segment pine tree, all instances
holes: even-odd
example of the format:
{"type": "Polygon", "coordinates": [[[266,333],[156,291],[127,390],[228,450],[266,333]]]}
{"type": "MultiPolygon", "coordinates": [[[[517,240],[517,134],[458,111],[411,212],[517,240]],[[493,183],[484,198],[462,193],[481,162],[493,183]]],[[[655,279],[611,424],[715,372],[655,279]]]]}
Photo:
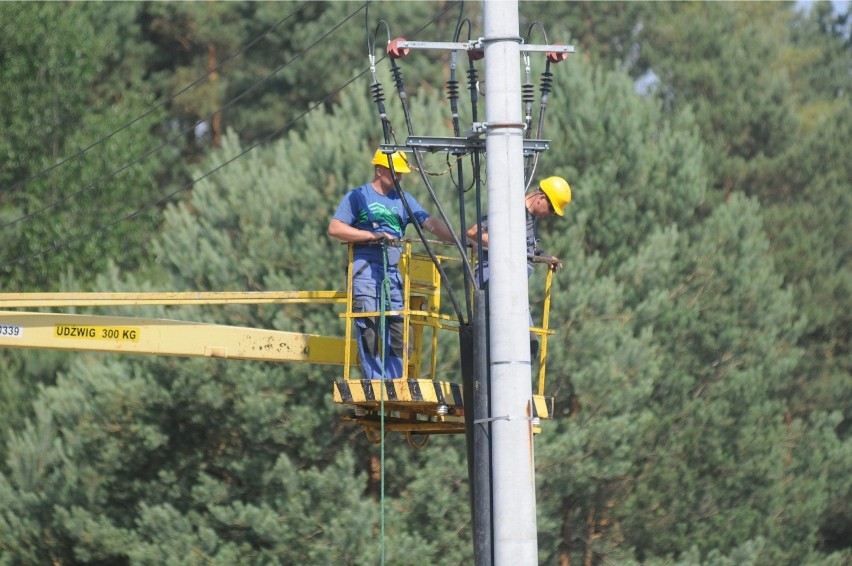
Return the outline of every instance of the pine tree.
{"type": "MultiPolygon", "coordinates": [[[[168,557],[190,554],[220,562],[365,563],[377,556],[380,509],[375,472],[376,448],[367,444],[357,429],[340,421],[341,409],[330,402],[332,380],[341,376],[338,368],[195,360],[79,356],[66,374],[39,396],[39,422],[13,434],[0,495],[9,512],[0,523],[0,539],[25,541],[8,547],[14,559],[158,562],[168,557]],[[29,464],[30,477],[18,472],[38,446],[49,446],[50,469],[29,464]]],[[[234,135],[226,136],[221,151],[203,165],[207,171],[243,155],[195,186],[189,201],[169,207],[155,253],[160,261],[148,285],[115,269],[98,281],[105,290],[137,289],[152,284],[175,290],[342,289],[345,249],[325,235],[328,221],[344,189],[363,183],[372,170],[369,161],[376,140],[368,100],[359,93],[346,100],[335,115],[316,114],[310,126],[322,134],[289,139],[246,154],[234,135]]],[[[446,443],[443,464],[410,449],[399,435],[388,442],[386,503],[388,559],[412,555],[464,562],[470,557],[462,438],[446,443]],[[465,509],[457,521],[426,537],[420,536],[423,506],[409,506],[410,500],[465,509]],[[449,474],[456,489],[435,501],[435,479],[449,474]]],[[[337,335],[344,333],[334,306],[298,306],[156,307],[139,314],[337,335]]],[[[127,306],[114,312],[129,314],[127,306]]]]}
{"type": "Polygon", "coordinates": [[[134,11],[124,6],[111,6],[9,3],[0,8],[5,47],[0,52],[5,61],[0,81],[4,101],[0,116],[6,126],[0,151],[9,165],[0,176],[3,191],[0,212],[5,245],[0,265],[5,273],[3,288],[8,291],[58,289],[61,278],[70,272],[88,283],[106,267],[108,257],[129,270],[139,265],[158,220],[156,203],[168,195],[153,176],[170,162],[171,153],[154,151],[165,113],[151,108],[155,99],[146,88],[134,89],[136,77],[125,75],[126,61],[140,49],[126,26],[134,11]]]}
{"type": "MultiPolygon", "coordinates": [[[[537,171],[566,177],[575,191],[566,218],[542,222],[543,247],[567,263],[556,276],[551,320],[558,333],[549,343],[547,394],[556,397],[557,413],[536,439],[540,559],[542,563],[695,564],[840,564],[848,560],[849,443],[848,438],[848,334],[843,332],[848,248],[848,122],[843,101],[825,101],[834,83],[814,69],[821,86],[805,94],[800,85],[807,73],[773,74],[760,56],[803,70],[777,49],[794,18],[784,6],[613,5],[543,6],[550,41],[561,30],[560,9],[572,14],[585,45],[605,58],[627,57],[618,73],[593,58],[575,57],[557,67],[544,136],[552,141],[537,171]],[[643,67],[661,71],[660,99],[638,97],[632,80],[643,67]],[[643,40],[645,28],[653,50],[636,59],[631,41],[643,40]],[[715,65],[742,59],[744,64],[717,74],[715,65]],[[699,100],[696,88],[705,82],[715,96],[699,100]],[[707,188],[730,189],[727,200],[707,188]],[[722,152],[726,135],[737,142],[722,152]]],[[[160,563],[172,560],[225,563],[373,563],[383,551],[389,562],[469,563],[472,558],[464,445],[460,436],[433,438],[424,450],[413,451],[398,434],[387,437],[383,471],[378,451],[329,399],[339,368],[247,362],[40,354],[4,357],[3,404],[20,403],[2,417],[5,445],[0,473],[0,563],[160,563]]],[[[278,89],[258,91],[254,107],[231,112],[234,128],[211,155],[187,155],[194,184],[165,210],[150,263],[111,261],[107,247],[86,277],[75,271],[61,281],[62,287],[104,290],[340,290],[343,285],[344,247],[326,237],[327,222],[344,191],[369,179],[371,153],[382,140],[382,127],[365,88],[343,91],[274,142],[252,148],[254,137],[279,127],[327,82],[316,72],[295,92],[306,75],[294,67],[275,80],[278,89]]],[[[184,58],[168,61],[164,35],[144,46],[117,32],[156,71],[147,78],[165,88],[205,65],[210,44],[222,53],[278,20],[280,4],[236,4],[205,11],[190,7],[118,5],[77,12],[79,33],[119,20],[153,30],[153,22],[200,25],[184,58]]],[[[324,306],[236,306],[119,308],[110,313],[176,318],[342,336],[339,308],[324,306]]],[[[233,94],[271,60],[270,51],[295,52],[354,4],[308,4],[314,23],[264,42],[251,64],[222,70],[220,88],[233,94]]],[[[410,94],[415,133],[440,136],[450,117],[433,83],[410,94]]],[[[68,171],[83,178],[120,155],[139,155],[135,144],[68,171]]],[[[456,382],[457,345],[441,342],[441,376],[456,382]]],[[[829,69],[844,55],[828,26],[819,41],[829,69]]],[[[457,189],[447,174],[433,182],[454,220],[457,189]]],[[[409,82],[417,82],[428,62],[416,54],[402,62],[409,82]]],[[[383,10],[432,15],[432,3],[381,6],[383,10]]],[[[399,104],[389,93],[388,109],[399,138],[405,136],[399,104]]],[[[424,185],[411,175],[405,187],[432,210],[424,185]]],[[[98,105],[86,119],[105,131],[112,125],[98,105]]],[[[108,91],[131,66],[94,82],[108,91]]],[[[119,197],[91,213],[116,218],[119,197]]],[[[188,122],[201,107],[186,103],[175,111],[188,122]]],[[[446,172],[446,160],[428,156],[430,172],[446,172]]],[[[226,99],[221,91],[205,91],[197,100],[226,99]]],[[[360,22],[342,33],[361,37],[360,22]]],[[[356,62],[364,49],[345,54],[356,62]]]]}

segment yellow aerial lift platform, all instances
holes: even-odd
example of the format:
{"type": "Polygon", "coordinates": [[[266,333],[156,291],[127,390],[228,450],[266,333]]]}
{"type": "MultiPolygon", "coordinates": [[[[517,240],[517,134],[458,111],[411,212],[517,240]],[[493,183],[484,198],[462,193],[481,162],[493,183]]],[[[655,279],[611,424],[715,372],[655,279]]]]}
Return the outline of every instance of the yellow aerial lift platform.
{"type": "MultiPolygon", "coordinates": [[[[384,313],[401,317],[404,325],[403,375],[396,379],[374,380],[354,378],[352,368],[357,366],[357,350],[352,337],[352,319],[362,316],[377,316],[381,313],[352,313],[352,270],[348,268],[347,291],[79,293],[0,293],[0,347],[140,354],[343,365],[342,379],[334,381],[333,402],[354,406],[353,413],[343,418],[361,424],[370,439],[376,442],[380,430],[405,432],[411,442],[412,435],[463,433],[465,414],[461,382],[438,379],[438,331],[459,332],[459,320],[441,311],[441,280],[439,270],[429,255],[413,252],[410,240],[396,243],[403,248],[399,267],[404,286],[404,310],[384,313]],[[344,337],[332,337],[282,331],[164,319],[41,312],[20,312],[7,309],[162,305],[287,304],[344,304],[344,337]]],[[[553,415],[553,398],[544,396],[547,337],[554,333],[548,326],[552,273],[549,269],[546,275],[542,326],[530,329],[541,338],[537,392],[532,396],[531,409],[535,432],[540,430],[539,422],[553,415]]],[[[438,255],[435,260],[444,265],[459,261],[438,255]]],[[[352,263],[352,249],[350,245],[349,267],[352,263]]]]}

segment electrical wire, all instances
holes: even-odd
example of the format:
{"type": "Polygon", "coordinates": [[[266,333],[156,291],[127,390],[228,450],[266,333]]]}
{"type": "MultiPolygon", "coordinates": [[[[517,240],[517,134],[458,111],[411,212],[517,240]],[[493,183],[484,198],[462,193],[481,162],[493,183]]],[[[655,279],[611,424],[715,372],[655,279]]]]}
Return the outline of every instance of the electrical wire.
{"type": "MultiPolygon", "coordinates": [[[[537,127],[536,138],[540,139],[542,135],[544,118],[548,102],[548,94],[550,90],[552,73],[550,73],[550,61],[548,60],[542,77],[539,117],[537,127]]],[[[528,192],[536,172],[540,158],[540,154],[537,151],[532,157],[527,159],[525,170],[526,181],[525,184],[525,192],[528,192]]],[[[542,34],[545,44],[548,43],[546,31],[543,25],[538,21],[534,21],[528,29],[527,38],[528,43],[534,27],[538,27],[542,34]]],[[[528,125],[531,126],[531,116],[528,125]]],[[[532,133],[528,128],[528,134],[532,133]]],[[[528,73],[528,82],[529,80],[529,71],[528,73]]]]}
{"type": "MultiPolygon", "coordinates": [[[[297,122],[317,108],[327,103],[369,71],[365,69],[335,89],[282,126],[259,140],[238,154],[198,177],[188,182],[178,189],[167,194],[141,207],[126,215],[79,236],[68,238],[53,246],[22,256],[12,259],[0,264],[0,268],[18,264],[57,250],[66,248],[75,243],[92,237],[100,233],[108,232],[112,227],[122,222],[134,219],[150,209],[162,205],[188,189],[198,182],[212,175],[262,144],[267,142],[290,128],[297,122]]],[[[413,37],[415,37],[438,19],[448,10],[459,3],[455,2],[446,7],[429,21],[414,32],[413,37]]],[[[361,10],[367,4],[366,2],[348,17],[347,21],[361,10]]]]}
{"type": "Polygon", "coordinates": [[[355,82],[365,74],[366,69],[330,93],[326,97],[312,105],[281,127],[262,138],[239,153],[198,177],[193,179],[177,189],[135,210],[131,213],[76,237],[66,239],[61,243],[3,263],[0,267],[4,267],[23,262],[56,250],[66,248],[71,244],[94,236],[105,231],[121,222],[135,218],[150,209],[163,204],[190,188],[195,184],[217,172],[245,155],[252,150],[290,128],[294,124],[316,108],[326,103],[338,94],[344,88],[355,82]]]}
{"type": "Polygon", "coordinates": [[[139,157],[116,170],[99,178],[80,189],[27,214],[0,225],[0,229],[4,229],[25,220],[29,220],[40,214],[72,199],[93,189],[103,182],[113,178],[120,173],[139,163],[168,146],[203,122],[231,107],[259,86],[288,66],[298,60],[307,52],[336,31],[344,24],[357,14],[363,6],[361,7],[317,39],[286,62],[281,64],[265,76],[256,81],[241,93],[225,103],[225,104],[176,134],[157,147],[146,152],[139,157]]]}
{"type": "MultiPolygon", "coordinates": [[[[451,71],[447,84],[453,127],[454,136],[460,137],[461,132],[458,109],[459,83],[456,78],[456,71],[458,52],[454,49],[451,54],[451,71]]],[[[464,170],[462,156],[458,156],[456,163],[457,182],[452,176],[450,177],[457,190],[459,207],[459,221],[460,233],[466,236],[467,226],[465,201],[464,178],[464,170]]],[[[468,323],[473,323],[473,301],[470,291],[472,287],[472,271],[467,254],[461,251],[461,255],[466,265],[463,278],[468,319],[468,323]]],[[[472,24],[468,18],[462,19],[463,10],[460,11],[453,38],[454,42],[458,42],[462,29],[463,24],[467,25],[469,40],[472,28],[472,24]]]]}
{"type": "MultiPolygon", "coordinates": [[[[394,170],[392,159],[388,158],[388,164],[394,181],[395,189],[398,193],[403,206],[410,218],[426,251],[445,283],[449,298],[456,313],[457,320],[463,323],[464,319],[458,301],[448,278],[424,234],[420,223],[412,212],[403,192],[394,170]]],[[[442,220],[448,228],[459,251],[461,259],[470,278],[473,279],[473,272],[465,252],[465,247],[461,242],[458,235],[449,222],[448,216],[436,194],[427,176],[422,173],[424,167],[419,149],[414,149],[413,153],[419,171],[433,202],[438,210],[442,220]]],[[[409,136],[414,134],[407,94],[405,89],[401,71],[395,59],[391,57],[391,70],[402,107],[409,136]]],[[[383,125],[385,133],[385,143],[390,144],[389,131],[387,120],[383,118],[383,125]]],[[[380,115],[384,108],[383,104],[377,99],[380,115]]],[[[471,316],[470,306],[468,303],[468,315],[471,316]]]]}
{"type": "MultiPolygon", "coordinates": [[[[22,186],[52,171],[70,161],[84,154],[128,128],[174,100],[231,61],[252,47],[280,25],[289,19],[304,7],[309,4],[310,0],[307,0],[290,13],[247,44],[240,48],[209,70],[174,94],[166,98],[129,122],[85,147],[45,169],[38,172],[3,189],[2,192],[9,192],[22,186]]],[[[4,224],[1,228],[9,224],[4,224]]]]}

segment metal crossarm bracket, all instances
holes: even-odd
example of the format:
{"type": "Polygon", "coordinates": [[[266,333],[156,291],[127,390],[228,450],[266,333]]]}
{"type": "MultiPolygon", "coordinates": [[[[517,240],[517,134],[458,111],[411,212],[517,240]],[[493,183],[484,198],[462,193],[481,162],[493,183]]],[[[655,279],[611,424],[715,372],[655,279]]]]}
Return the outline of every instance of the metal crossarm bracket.
{"type": "MultiPolygon", "coordinates": [[[[469,137],[445,137],[411,136],[406,140],[406,145],[383,144],[379,146],[383,152],[407,151],[417,149],[429,152],[443,152],[460,155],[472,152],[485,150],[485,140],[478,132],[469,137]]],[[[524,155],[529,155],[549,149],[550,145],[550,140],[523,140],[524,155]]]]}
{"type": "MultiPolygon", "coordinates": [[[[458,51],[470,51],[483,49],[485,44],[489,42],[489,38],[480,38],[475,40],[471,40],[467,42],[436,42],[414,41],[400,41],[395,45],[400,49],[440,49],[458,51]]],[[[522,43],[522,38],[518,37],[521,52],[575,53],[575,49],[573,45],[527,45],[522,43]]]]}

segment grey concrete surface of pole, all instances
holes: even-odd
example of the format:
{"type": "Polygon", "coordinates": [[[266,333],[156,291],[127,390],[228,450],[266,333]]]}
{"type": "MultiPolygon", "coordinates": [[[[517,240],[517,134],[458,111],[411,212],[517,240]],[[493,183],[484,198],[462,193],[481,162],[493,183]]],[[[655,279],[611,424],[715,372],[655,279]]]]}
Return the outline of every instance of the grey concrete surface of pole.
{"type": "Polygon", "coordinates": [[[524,200],[523,147],[524,126],[522,118],[518,1],[484,0],[484,20],[486,151],[489,239],[490,364],[492,413],[493,527],[494,563],[499,566],[505,565],[520,566],[537,564],[537,537],[532,412],[528,287],[526,267],[526,225],[524,200]]]}

